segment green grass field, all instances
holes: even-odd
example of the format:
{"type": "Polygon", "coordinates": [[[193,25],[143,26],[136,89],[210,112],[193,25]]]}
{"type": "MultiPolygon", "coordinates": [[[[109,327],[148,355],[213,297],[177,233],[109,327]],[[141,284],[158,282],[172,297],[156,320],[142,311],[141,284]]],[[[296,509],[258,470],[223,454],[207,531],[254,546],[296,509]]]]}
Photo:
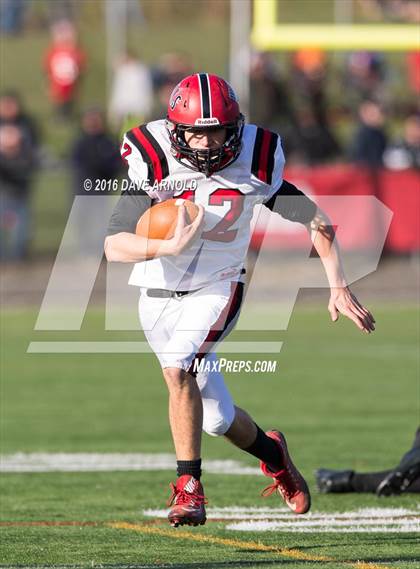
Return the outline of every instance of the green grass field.
{"type": "MultiPolygon", "coordinates": [[[[358,532],[314,531],[241,532],[228,527],[232,520],[210,519],[204,528],[171,529],[163,518],[143,513],[149,509],[164,510],[175,469],[158,471],[6,473],[1,476],[0,528],[1,534],[0,569],[27,568],[182,569],[297,568],[414,569],[420,566],[420,549],[415,532],[386,531],[383,519],[377,522],[385,531],[358,532]]],[[[312,516],[305,517],[309,522],[319,515],[328,523],[334,511],[350,517],[362,508],[404,508],[412,519],[419,514],[419,501],[414,494],[379,501],[374,495],[317,495],[312,471],[321,466],[367,470],[382,469],[394,465],[410,444],[419,416],[419,345],[418,315],[413,306],[372,306],[379,330],[369,338],[358,333],[348,321],[331,326],[325,308],[298,306],[287,332],[255,334],[258,340],[283,341],[276,374],[228,374],[227,379],[237,404],[247,409],[263,428],[279,427],[286,433],[292,454],[308,481],[313,494],[312,516]]],[[[26,354],[29,341],[58,340],[143,340],[142,333],[104,332],[104,314],[97,308],[90,308],[80,332],[34,332],[36,308],[4,309],[1,318],[1,453],[173,453],[167,417],[167,395],[154,355],[82,354],[26,354]]],[[[76,120],[69,125],[57,121],[50,106],[41,61],[49,40],[47,30],[35,25],[21,36],[0,38],[0,81],[3,88],[14,88],[21,92],[27,109],[38,121],[48,153],[62,164],[58,170],[41,170],[36,177],[33,198],[34,222],[31,254],[56,254],[70,206],[70,173],[65,163],[70,143],[79,128],[76,120]]],[[[190,55],[194,69],[226,75],[228,67],[229,23],[216,14],[198,18],[148,18],[148,12],[159,4],[154,0],[144,0],[146,26],[130,26],[127,43],[147,64],[156,64],[162,54],[178,50],[190,55]]],[[[106,48],[102,4],[96,0],[78,2],[80,39],[88,55],[88,69],[81,86],[78,111],[91,104],[107,104],[106,48]]],[[[264,501],[259,493],[270,482],[261,476],[204,473],[203,480],[211,511],[217,508],[278,508],[283,506],[274,496],[264,501]]],[[[333,0],[280,0],[279,13],[285,21],[330,21],[333,16],[333,0]]],[[[257,466],[256,461],[219,439],[203,437],[203,460],[235,460],[246,466],[257,466]]],[[[387,98],[410,102],[406,86],[404,53],[386,56],[391,63],[387,98]]],[[[328,88],[331,108],[341,107],[344,101],[340,80],[345,54],[331,54],[329,65],[334,78],[328,88]]],[[[354,124],[345,117],[334,125],[345,143],[352,131],[354,124]]],[[[262,321],[276,314],[273,306],[269,306],[253,315],[262,321]]],[[[275,54],[284,76],[287,72],[289,54],[275,54]]],[[[253,334],[236,331],[228,339],[251,339],[253,334]]],[[[45,1],[31,2],[32,10],[43,10],[45,1]]],[[[261,359],[261,355],[249,354],[246,358],[261,359]]]]}
{"type": "MultiPolygon", "coordinates": [[[[418,567],[420,548],[415,532],[292,532],[288,531],[242,532],[227,528],[228,521],[209,521],[203,528],[171,529],[163,518],[147,517],[142,512],[150,508],[162,510],[169,495],[168,483],[176,477],[173,471],[87,472],[11,473],[2,475],[2,549],[0,567],[165,567],[188,569],[288,567],[369,568],[388,567],[405,569],[418,567]]],[[[275,374],[229,374],[227,380],[237,403],[247,409],[264,428],[277,427],[285,431],[294,458],[307,478],[313,493],[313,515],[331,512],[354,512],[361,508],[403,508],[419,512],[415,494],[380,500],[373,495],[320,495],[315,492],[313,470],[320,466],[349,467],[360,470],[383,469],[397,463],[403,451],[410,445],[418,417],[418,320],[414,307],[373,307],[379,325],[376,334],[367,337],[358,333],[348,321],[330,325],[326,311],[307,305],[296,308],[288,332],[258,333],[258,339],[284,340],[275,374]]],[[[103,313],[96,307],[89,312],[80,333],[33,332],[36,311],[22,308],[2,313],[2,453],[33,452],[172,453],[166,409],[166,392],[153,355],[85,354],[26,354],[29,340],[81,340],[142,339],[142,334],[103,332],[103,313]]],[[[209,508],[258,507],[282,507],[276,496],[263,501],[259,494],[269,481],[261,476],[217,474],[203,474],[209,508]]],[[[247,466],[257,466],[256,461],[223,441],[204,436],[203,459],[233,459],[247,466]]],[[[239,339],[251,333],[235,331],[229,339],[239,339]]]]}

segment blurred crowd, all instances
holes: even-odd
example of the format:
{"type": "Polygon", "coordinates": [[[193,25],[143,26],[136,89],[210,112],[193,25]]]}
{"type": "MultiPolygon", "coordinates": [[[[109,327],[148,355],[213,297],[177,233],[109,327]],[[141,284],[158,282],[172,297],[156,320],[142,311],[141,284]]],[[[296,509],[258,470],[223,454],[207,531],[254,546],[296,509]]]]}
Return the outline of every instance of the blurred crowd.
{"type": "MultiPolygon", "coordinates": [[[[390,99],[388,85],[393,73],[393,68],[384,54],[364,51],[348,53],[335,72],[331,72],[334,63],[328,54],[318,49],[303,49],[287,56],[280,65],[277,57],[269,53],[253,53],[251,63],[251,89],[248,121],[281,133],[288,164],[311,166],[326,163],[351,161],[371,168],[420,169],[420,51],[405,55],[404,88],[408,95],[398,101],[390,99]],[[334,90],[340,93],[339,97],[330,97],[334,90]]],[[[122,131],[142,122],[164,117],[170,93],[180,79],[196,70],[187,54],[176,52],[161,55],[152,66],[142,61],[137,52],[128,51],[115,62],[106,110],[92,103],[88,108],[81,108],[79,100],[83,76],[89,72],[89,57],[79,40],[76,28],[69,19],[58,19],[51,27],[51,39],[42,61],[46,88],[51,105],[51,117],[72,129],[73,139],[66,153],[65,159],[72,172],[72,196],[84,194],[83,179],[111,180],[123,174],[123,165],[119,155],[119,139],[122,131]]],[[[27,113],[20,93],[7,88],[0,93],[0,259],[23,259],[27,254],[32,227],[30,211],[31,195],[37,170],[45,165],[45,150],[49,142],[42,139],[34,118],[27,113]]],[[[2,32],[18,34],[24,4],[21,0],[2,0],[2,32]]],[[[377,0],[368,3],[371,11],[386,5],[377,0]]]]}
{"type": "Polygon", "coordinates": [[[348,160],[374,167],[385,166],[391,168],[420,168],[420,106],[418,98],[420,94],[420,53],[409,53],[407,59],[405,86],[410,93],[406,105],[389,99],[387,81],[390,71],[382,54],[367,52],[353,52],[348,54],[344,66],[340,69],[341,79],[339,87],[343,91],[338,100],[333,101],[329,94],[331,86],[327,54],[319,49],[302,49],[291,56],[287,71],[281,73],[272,53],[254,53],[251,62],[251,88],[250,121],[281,133],[288,162],[311,165],[340,160],[348,160]],[[341,136],[339,131],[342,124],[352,125],[346,137],[341,136]],[[390,122],[397,123],[394,135],[390,135],[390,122]],[[417,65],[411,65],[414,58],[417,65]]]}

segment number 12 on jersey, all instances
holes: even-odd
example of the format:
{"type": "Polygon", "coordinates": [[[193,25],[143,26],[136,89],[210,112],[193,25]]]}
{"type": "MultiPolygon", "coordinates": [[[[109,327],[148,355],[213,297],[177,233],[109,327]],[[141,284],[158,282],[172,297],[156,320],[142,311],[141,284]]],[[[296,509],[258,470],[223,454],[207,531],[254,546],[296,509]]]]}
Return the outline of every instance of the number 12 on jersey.
{"type": "MultiPolygon", "coordinates": [[[[229,228],[237,221],[243,211],[244,205],[244,196],[239,189],[233,188],[218,188],[209,195],[208,205],[215,206],[223,206],[227,201],[231,206],[222,219],[210,230],[203,232],[201,236],[203,239],[222,242],[230,242],[234,240],[238,230],[229,228]]],[[[177,197],[183,199],[187,199],[194,201],[195,193],[191,190],[187,190],[177,197]]]]}

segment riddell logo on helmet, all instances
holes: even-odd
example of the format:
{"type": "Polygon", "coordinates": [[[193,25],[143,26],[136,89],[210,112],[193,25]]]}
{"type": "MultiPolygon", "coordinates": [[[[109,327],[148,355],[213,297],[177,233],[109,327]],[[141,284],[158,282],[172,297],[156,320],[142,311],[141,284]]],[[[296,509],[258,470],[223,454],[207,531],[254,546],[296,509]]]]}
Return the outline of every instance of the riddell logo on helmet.
{"type": "Polygon", "coordinates": [[[195,126],[203,126],[214,125],[218,125],[220,124],[218,119],[216,118],[197,118],[195,122],[195,126]]]}

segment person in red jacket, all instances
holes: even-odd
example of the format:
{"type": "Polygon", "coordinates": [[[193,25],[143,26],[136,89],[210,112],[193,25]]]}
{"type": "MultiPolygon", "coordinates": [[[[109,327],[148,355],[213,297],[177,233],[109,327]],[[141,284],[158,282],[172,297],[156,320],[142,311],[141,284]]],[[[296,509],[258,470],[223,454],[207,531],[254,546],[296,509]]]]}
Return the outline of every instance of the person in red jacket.
{"type": "Polygon", "coordinates": [[[73,108],[81,75],[85,67],[86,59],[85,53],[78,45],[76,32],[72,23],[66,20],[62,20],[55,23],[52,27],[52,42],[45,56],[44,65],[49,81],[49,94],[52,102],[60,116],[68,118],[72,115],[73,108]]]}

